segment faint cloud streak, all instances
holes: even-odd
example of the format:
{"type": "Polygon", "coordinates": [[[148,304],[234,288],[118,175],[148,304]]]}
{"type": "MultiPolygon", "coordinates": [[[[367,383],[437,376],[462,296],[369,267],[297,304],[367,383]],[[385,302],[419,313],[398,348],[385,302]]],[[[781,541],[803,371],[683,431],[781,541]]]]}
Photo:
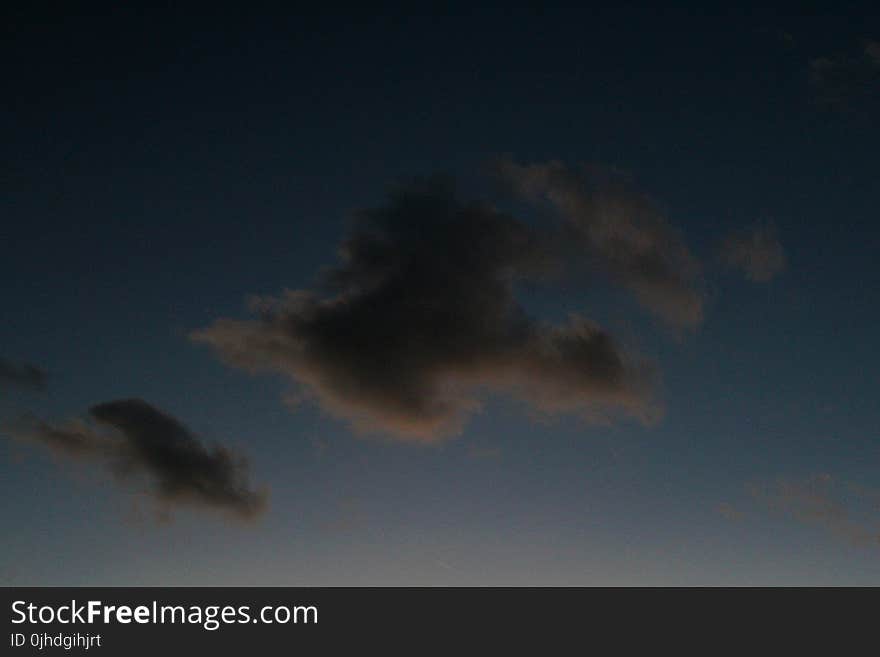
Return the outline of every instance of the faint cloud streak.
{"type": "Polygon", "coordinates": [[[720,259],[725,265],[742,271],[748,280],[755,282],[769,282],[787,267],[787,256],[778,238],[775,226],[769,222],[730,234],[722,243],[720,251],[720,259]]]}
{"type": "Polygon", "coordinates": [[[47,375],[45,371],[34,365],[27,363],[23,363],[17,364],[0,357],[0,385],[8,385],[33,390],[42,391],[46,389],[47,381],[47,375]]]}
{"type": "Polygon", "coordinates": [[[803,523],[820,527],[856,545],[880,545],[880,520],[877,516],[877,493],[864,487],[841,481],[829,474],[822,474],[798,479],[782,478],[765,485],[752,484],[748,488],[754,498],[773,510],[783,513],[803,523]]]}
{"type": "Polygon", "coordinates": [[[880,41],[865,39],[858,54],[841,54],[830,56],[823,56],[812,59],[809,64],[809,81],[820,104],[835,109],[847,109],[866,103],[873,103],[880,100],[880,41]]]}

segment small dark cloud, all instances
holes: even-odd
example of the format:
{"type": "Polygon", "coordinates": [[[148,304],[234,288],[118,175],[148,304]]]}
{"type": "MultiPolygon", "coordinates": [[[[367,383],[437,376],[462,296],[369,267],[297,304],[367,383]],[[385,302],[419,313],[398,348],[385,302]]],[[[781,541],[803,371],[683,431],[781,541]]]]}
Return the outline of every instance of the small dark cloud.
{"type": "MultiPolygon", "coordinates": [[[[485,204],[460,202],[448,181],[435,179],[406,185],[395,192],[386,206],[358,212],[351,233],[339,250],[341,262],[327,271],[324,285],[316,289],[288,291],[279,298],[258,298],[251,304],[258,318],[248,321],[221,319],[191,337],[212,347],[230,364],[247,370],[280,372],[296,382],[305,395],[316,399],[324,409],[349,421],[357,429],[418,441],[431,441],[458,432],[467,416],[479,408],[482,391],[511,393],[546,413],[574,412],[595,421],[621,412],[647,421],[656,414],[650,367],[625,352],[610,335],[588,319],[575,315],[562,325],[549,325],[529,316],[513,296],[514,281],[543,275],[554,266],[559,241],[485,204]]],[[[651,255],[646,254],[642,265],[650,279],[651,255]]],[[[634,270],[641,266],[621,256],[634,270]]]]}
{"type": "Polygon", "coordinates": [[[740,269],[748,279],[754,282],[768,282],[785,269],[787,260],[784,249],[778,239],[775,226],[769,222],[730,234],[721,244],[720,257],[723,263],[730,267],[740,269]]]}
{"type": "Polygon", "coordinates": [[[864,40],[861,47],[857,53],[818,57],[811,60],[809,66],[809,79],[817,100],[822,105],[836,109],[847,109],[868,102],[872,104],[880,100],[880,42],[873,40],[864,40]]]}
{"type": "Polygon", "coordinates": [[[534,201],[545,201],[565,219],[571,246],[579,250],[579,255],[597,268],[606,271],[633,294],[640,304],[675,327],[695,327],[703,321],[704,300],[699,263],[650,197],[634,189],[622,175],[599,167],[586,167],[575,171],[558,162],[523,165],[504,159],[498,166],[499,175],[523,198],[534,201]]]}
{"type": "Polygon", "coordinates": [[[775,511],[783,513],[803,523],[820,527],[856,545],[880,545],[880,524],[877,512],[877,493],[871,489],[840,480],[829,474],[824,473],[804,478],[781,478],[768,484],[760,485],[755,484],[748,486],[754,498],[775,511]]]}
{"type": "Polygon", "coordinates": [[[19,387],[34,390],[46,390],[47,375],[45,371],[31,364],[25,363],[16,364],[0,357],[0,386],[7,385],[19,387]]]}
{"type": "Polygon", "coordinates": [[[226,511],[242,517],[257,516],[265,507],[266,495],[251,488],[248,482],[247,467],[243,459],[222,446],[206,447],[190,430],[173,417],[138,399],[126,399],[99,404],[89,409],[90,422],[78,420],[59,426],[32,419],[11,430],[12,436],[20,441],[44,445],[60,456],[73,459],[102,462],[123,480],[137,475],[147,475],[152,484],[152,494],[163,510],[180,505],[206,506],[226,511]]]}

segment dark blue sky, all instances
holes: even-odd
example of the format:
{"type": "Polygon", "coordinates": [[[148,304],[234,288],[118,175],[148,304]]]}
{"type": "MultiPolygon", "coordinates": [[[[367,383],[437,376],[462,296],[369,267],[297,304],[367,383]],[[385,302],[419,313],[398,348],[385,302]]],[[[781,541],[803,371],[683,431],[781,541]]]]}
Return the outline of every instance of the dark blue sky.
{"type": "Polygon", "coordinates": [[[169,9],[73,15],[4,10],[0,278],[6,310],[0,329],[0,360],[38,365],[49,373],[45,392],[11,384],[0,389],[0,411],[6,423],[26,412],[59,424],[106,400],[143,397],[199,434],[248,455],[252,480],[270,490],[268,512],[245,526],[199,509],[181,509],[169,525],[152,522],[149,497],[92,463],[74,463],[33,446],[4,440],[0,465],[6,534],[2,544],[5,582],[28,584],[255,584],[466,583],[629,584],[880,583],[877,357],[878,154],[880,150],[880,24],[877,11],[867,3],[792,13],[761,8],[459,9],[425,13],[370,10],[274,14],[245,9],[200,15],[169,9]],[[567,414],[545,421],[505,394],[490,395],[458,436],[431,447],[353,433],[346,419],[312,402],[292,410],[282,402],[293,381],[229,368],[188,335],[220,318],[247,318],[246,297],[315,286],[359,208],[382,206],[393,183],[438,172],[456,177],[461,195],[496,201],[536,225],[545,213],[504,198],[485,171],[501,156],[523,163],[595,164],[622,171],[657,205],[700,263],[705,285],[704,321],[683,333],[659,323],[613,286],[524,285],[518,297],[528,311],[551,322],[580,311],[656,362],[664,419],[648,426],[627,420],[599,426],[567,414]],[[753,283],[718,260],[726,236],[761,225],[773,225],[788,265],[768,282],[753,283]]]}

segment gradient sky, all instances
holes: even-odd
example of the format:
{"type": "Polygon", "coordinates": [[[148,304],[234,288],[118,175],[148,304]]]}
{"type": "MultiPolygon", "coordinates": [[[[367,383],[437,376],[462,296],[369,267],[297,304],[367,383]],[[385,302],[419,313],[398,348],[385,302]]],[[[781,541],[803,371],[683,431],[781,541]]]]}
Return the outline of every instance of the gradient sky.
{"type": "Polygon", "coordinates": [[[0,330],[1,495],[0,582],[5,585],[373,585],[472,584],[627,585],[880,584],[879,322],[880,15],[870,5],[836,5],[805,15],[751,7],[652,9],[457,9],[435,14],[366,10],[276,15],[245,9],[198,14],[118,9],[111,14],[4,13],[0,275],[5,310],[0,330]],[[499,160],[530,164],[553,162],[624,172],[638,193],[651,198],[700,264],[703,320],[685,328],[667,326],[614,283],[522,285],[516,297],[533,316],[555,323],[578,311],[655,363],[663,417],[647,425],[623,416],[598,425],[570,412],[545,419],[503,392],[489,395],[457,434],[429,445],[354,431],[347,419],[312,401],[293,409],[282,399],[297,388],[289,377],[231,368],[190,335],[221,318],[250,319],[247,298],[314,288],[360,209],[384,207],[393,184],[438,172],[455,178],[461,199],[485,199],[535,227],[547,223],[547,210],[509,197],[488,172],[499,160]],[[98,461],[74,460],[13,435],[23,415],[60,427],[99,403],[140,398],[188,427],[198,439],[247,456],[250,482],[269,493],[265,513],[243,522],[204,504],[177,504],[158,519],[149,476],[119,477],[98,461]],[[758,279],[731,262],[732,244],[764,235],[785,261],[758,279]]]}

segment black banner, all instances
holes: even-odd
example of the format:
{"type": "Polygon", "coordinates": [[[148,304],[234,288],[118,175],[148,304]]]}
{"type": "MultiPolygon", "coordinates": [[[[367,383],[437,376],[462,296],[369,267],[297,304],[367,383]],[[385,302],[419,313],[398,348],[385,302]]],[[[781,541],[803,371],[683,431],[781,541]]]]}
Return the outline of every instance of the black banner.
{"type": "Polygon", "coordinates": [[[723,645],[752,650],[803,641],[844,645],[868,626],[873,591],[788,589],[558,589],[303,588],[12,588],[4,590],[6,633],[2,654],[197,655],[285,654],[302,649],[330,655],[337,649],[404,654],[441,650],[466,654],[480,646],[528,648],[542,654],[568,648],[586,652],[630,649],[652,652],[660,646],[702,646],[711,651],[723,645]],[[845,633],[832,629],[845,624],[845,633]]]}

